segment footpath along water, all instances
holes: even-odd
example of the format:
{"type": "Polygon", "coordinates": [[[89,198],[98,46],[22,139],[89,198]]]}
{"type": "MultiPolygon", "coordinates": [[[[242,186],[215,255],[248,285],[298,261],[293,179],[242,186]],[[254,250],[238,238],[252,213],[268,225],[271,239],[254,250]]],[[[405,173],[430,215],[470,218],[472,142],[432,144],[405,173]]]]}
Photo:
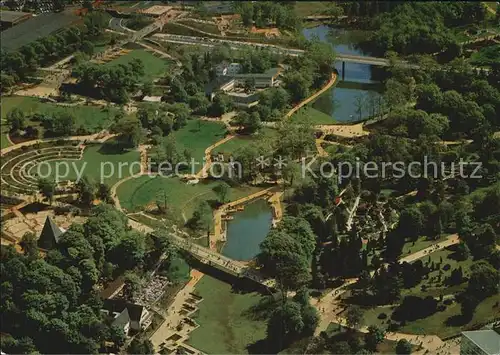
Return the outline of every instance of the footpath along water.
{"type": "Polygon", "coordinates": [[[232,214],[235,219],[228,221],[227,240],[222,250],[222,254],[231,258],[242,261],[247,261],[252,259],[260,252],[259,244],[264,240],[272,226],[272,209],[265,200],[260,199],[245,205],[243,211],[232,214]]]}
{"type": "MultiPolygon", "coordinates": [[[[332,116],[333,120],[342,122],[355,121],[369,117],[373,107],[377,107],[379,103],[382,86],[381,82],[373,79],[372,76],[373,66],[365,64],[349,63],[345,63],[345,73],[342,73],[342,62],[336,62],[335,65],[339,73],[339,81],[335,87],[326,92],[311,104],[313,108],[332,116]]],[[[316,37],[321,41],[329,43],[337,53],[350,54],[364,56],[369,54],[360,49],[356,44],[365,36],[367,35],[365,31],[355,30],[348,30],[330,27],[325,25],[321,25],[316,27],[304,29],[303,34],[308,40],[316,37]]]]}

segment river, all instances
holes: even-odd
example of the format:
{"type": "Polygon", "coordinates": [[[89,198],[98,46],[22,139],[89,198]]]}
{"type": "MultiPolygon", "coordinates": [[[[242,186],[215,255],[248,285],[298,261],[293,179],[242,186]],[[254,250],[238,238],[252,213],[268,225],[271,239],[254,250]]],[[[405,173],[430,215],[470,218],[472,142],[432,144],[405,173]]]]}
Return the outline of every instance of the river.
{"type": "Polygon", "coordinates": [[[244,261],[252,260],[260,251],[259,245],[264,240],[272,226],[272,210],[267,201],[260,199],[245,205],[245,210],[233,214],[234,219],[228,222],[227,236],[227,240],[222,250],[222,254],[233,259],[244,261]]]}
{"type": "MultiPolygon", "coordinates": [[[[378,81],[373,79],[373,66],[365,64],[345,63],[345,73],[342,72],[342,62],[336,62],[335,65],[339,73],[339,81],[336,86],[318,98],[312,105],[312,107],[331,116],[333,120],[342,122],[355,121],[361,119],[367,118],[370,114],[375,103],[379,101],[382,84],[378,81]]],[[[304,29],[303,34],[308,39],[312,39],[315,35],[321,41],[329,43],[334,49],[336,53],[350,54],[368,56],[369,54],[360,49],[356,44],[366,35],[366,31],[340,29],[323,25],[315,27],[304,29]]]]}

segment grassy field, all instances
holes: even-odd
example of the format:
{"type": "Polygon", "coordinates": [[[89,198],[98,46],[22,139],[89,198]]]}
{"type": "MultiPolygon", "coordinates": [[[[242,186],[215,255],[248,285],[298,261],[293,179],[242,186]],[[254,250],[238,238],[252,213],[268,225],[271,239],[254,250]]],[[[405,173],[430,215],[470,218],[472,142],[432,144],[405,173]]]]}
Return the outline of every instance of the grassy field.
{"type": "Polygon", "coordinates": [[[418,285],[412,288],[403,290],[402,296],[413,295],[423,297],[429,296],[438,297],[441,295],[455,294],[463,290],[466,286],[465,282],[459,285],[450,286],[446,285],[445,281],[450,275],[452,270],[453,270],[461,266],[465,277],[466,277],[473,262],[472,258],[462,261],[458,261],[453,258],[454,251],[448,249],[444,249],[433,253],[428,256],[423,258],[422,261],[425,265],[429,260],[436,265],[440,265],[438,269],[433,271],[428,274],[428,278],[424,280],[418,285]],[[439,275],[441,275],[441,280],[439,280],[439,275]]]}
{"type": "Polygon", "coordinates": [[[268,144],[271,144],[277,136],[277,131],[274,129],[265,127],[260,130],[258,134],[250,135],[240,135],[217,147],[214,152],[228,154],[232,154],[240,148],[249,146],[256,143],[261,142],[268,144]]]}
{"type": "Polygon", "coordinates": [[[219,354],[235,353],[240,354],[249,352],[248,346],[266,337],[266,320],[256,320],[251,318],[251,308],[256,305],[262,300],[262,296],[256,293],[236,293],[231,289],[231,285],[205,275],[196,286],[196,291],[204,300],[199,304],[199,312],[196,320],[201,326],[190,334],[189,344],[206,353],[219,354]]]}
{"type": "Polygon", "coordinates": [[[320,15],[324,14],[326,10],[330,7],[330,2],[310,1],[296,1],[294,7],[297,16],[301,17],[305,17],[313,15],[320,15]]]}
{"type": "Polygon", "coordinates": [[[315,125],[324,124],[334,124],[335,120],[330,116],[310,106],[305,106],[295,113],[291,118],[292,120],[297,122],[309,119],[311,123],[315,125]]]}
{"type": "Polygon", "coordinates": [[[180,152],[187,150],[191,153],[191,157],[195,159],[197,163],[195,171],[199,171],[203,165],[203,161],[205,154],[205,149],[225,137],[226,131],[225,126],[221,123],[197,120],[190,120],[183,128],[173,133],[177,145],[180,152]]]}
{"type": "MultiPolygon", "coordinates": [[[[492,320],[498,317],[500,311],[497,305],[495,309],[495,304],[500,301],[500,295],[489,297],[479,304],[475,312],[472,320],[465,325],[453,320],[459,318],[461,311],[461,307],[459,303],[454,303],[446,307],[444,311],[436,313],[426,318],[420,319],[410,322],[398,329],[398,332],[413,334],[435,334],[442,338],[457,334],[462,330],[473,327],[478,324],[484,323],[492,320]]],[[[362,322],[364,326],[376,325],[382,328],[387,328],[389,322],[393,311],[396,307],[392,306],[384,306],[370,309],[365,311],[362,322]],[[378,318],[381,313],[385,313],[387,317],[384,321],[378,318]]]]}
{"type": "Polygon", "coordinates": [[[159,77],[168,72],[171,65],[171,63],[169,60],[163,59],[145,50],[136,49],[138,50],[132,50],[132,51],[109,62],[104,65],[111,66],[121,64],[125,64],[129,63],[133,59],[140,59],[144,64],[145,74],[143,78],[146,80],[152,80],[155,78],[159,77]]]}
{"type": "MultiPolygon", "coordinates": [[[[122,207],[130,211],[135,211],[142,210],[147,206],[155,202],[157,196],[165,190],[167,198],[167,204],[174,214],[179,217],[183,215],[189,220],[195,208],[203,201],[210,201],[216,200],[216,196],[212,189],[217,185],[217,181],[202,181],[198,184],[194,185],[189,185],[182,181],[178,178],[154,177],[143,176],[136,179],[129,180],[120,185],[117,192],[122,207]]],[[[231,188],[228,199],[234,200],[260,190],[255,187],[238,187],[236,188],[231,188]]]]}
{"type": "MultiPolygon", "coordinates": [[[[100,107],[90,106],[83,106],[65,107],[56,105],[50,102],[43,102],[37,98],[18,96],[2,97],[1,118],[4,119],[9,111],[16,107],[22,110],[27,116],[36,113],[40,113],[50,115],[56,112],[61,112],[63,111],[72,113],[76,118],[76,127],[82,127],[91,132],[97,132],[108,127],[113,118],[113,114],[114,109],[108,109],[100,107]]],[[[43,128],[39,127],[39,122],[28,122],[27,124],[36,126],[43,131],[43,128]]]]}
{"type": "MultiPolygon", "coordinates": [[[[108,149],[108,145],[100,145],[89,146],[85,148],[82,160],[67,160],[69,164],[69,170],[66,176],[58,178],[61,180],[75,180],[77,177],[77,172],[83,171],[83,175],[91,178],[96,182],[100,183],[102,176],[102,181],[110,186],[117,182],[117,181],[140,171],[140,166],[139,161],[140,157],[138,151],[132,151],[118,152],[108,149]],[[120,172],[120,163],[122,167],[120,172]],[[138,163],[132,164],[134,162],[138,163]]],[[[40,164],[39,169],[41,174],[46,175],[52,173],[55,178],[57,164],[66,161],[64,160],[56,160],[40,164]]],[[[59,164],[59,175],[65,173],[64,166],[59,164]]],[[[31,173],[35,173],[38,169],[34,167],[31,173]]]]}

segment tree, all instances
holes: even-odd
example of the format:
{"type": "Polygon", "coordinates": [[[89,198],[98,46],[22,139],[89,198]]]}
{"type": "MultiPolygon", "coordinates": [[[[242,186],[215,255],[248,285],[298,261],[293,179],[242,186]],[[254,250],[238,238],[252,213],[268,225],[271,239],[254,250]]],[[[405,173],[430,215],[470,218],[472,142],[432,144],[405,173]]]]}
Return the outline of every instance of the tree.
{"type": "Polygon", "coordinates": [[[398,225],[398,229],[404,237],[408,237],[413,240],[418,237],[423,228],[424,224],[424,218],[421,212],[418,208],[412,206],[404,209],[401,213],[398,225]]]}
{"type": "Polygon", "coordinates": [[[141,277],[139,277],[136,273],[132,272],[127,272],[124,276],[124,287],[123,291],[125,298],[129,301],[133,301],[140,291],[143,283],[141,277]]]}
{"type": "Polygon", "coordinates": [[[270,340],[268,344],[272,344],[277,347],[272,350],[280,350],[299,334],[303,331],[304,325],[301,314],[301,308],[298,303],[291,301],[276,308],[273,312],[268,322],[267,329],[267,338],[270,340]]]}
{"type": "Polygon", "coordinates": [[[96,196],[96,186],[94,182],[87,176],[83,176],[76,184],[77,191],[79,198],[80,202],[87,207],[91,207],[96,196]]]}
{"type": "Polygon", "coordinates": [[[225,203],[228,195],[230,191],[230,187],[227,183],[223,182],[221,182],[213,188],[213,190],[216,194],[218,197],[220,203],[225,203]]]}
{"type": "Polygon", "coordinates": [[[120,135],[120,141],[124,143],[128,147],[137,147],[143,139],[143,135],[141,123],[138,118],[132,117],[125,117],[114,125],[112,129],[114,132],[120,135]]]}
{"type": "Polygon", "coordinates": [[[38,239],[36,235],[35,234],[30,232],[26,232],[23,236],[21,241],[20,244],[26,256],[31,257],[29,258],[34,258],[38,257],[39,253],[38,252],[37,239],[38,239]]]}
{"type": "Polygon", "coordinates": [[[114,200],[112,200],[110,187],[106,184],[104,183],[100,183],[98,188],[97,195],[101,201],[108,203],[110,203],[114,200]]]}
{"type": "Polygon", "coordinates": [[[157,195],[156,200],[156,204],[158,209],[160,213],[166,213],[167,211],[168,206],[167,199],[167,194],[165,190],[163,190],[157,195]]]}
{"type": "Polygon", "coordinates": [[[217,94],[215,97],[209,110],[210,115],[214,117],[218,117],[223,115],[225,113],[229,112],[233,107],[233,103],[232,98],[225,94],[217,94]]]}
{"type": "Polygon", "coordinates": [[[500,272],[491,266],[488,262],[481,260],[471,266],[471,272],[467,289],[467,293],[478,300],[481,300],[490,296],[498,293],[498,290],[500,282],[500,272]]]}
{"type": "Polygon", "coordinates": [[[131,354],[154,354],[155,352],[153,345],[149,339],[136,337],[132,341],[127,349],[128,353],[131,354]]]}
{"type": "Polygon", "coordinates": [[[378,344],[380,344],[384,339],[385,335],[385,331],[373,325],[368,327],[368,332],[365,336],[365,342],[367,349],[371,351],[372,352],[376,352],[378,344]]]}
{"type": "Polygon", "coordinates": [[[396,354],[401,355],[407,355],[411,354],[412,350],[412,346],[410,342],[408,340],[404,339],[399,339],[396,345],[396,354]]]}
{"type": "Polygon", "coordinates": [[[39,178],[37,182],[38,189],[43,196],[48,200],[50,204],[52,204],[54,193],[55,195],[56,184],[54,180],[51,180],[43,178],[39,178]]]}
{"type": "Polygon", "coordinates": [[[213,223],[213,219],[212,210],[208,203],[204,201],[200,204],[196,208],[191,219],[188,223],[189,227],[196,230],[201,230],[206,231],[207,235],[209,234],[213,223]]]}
{"type": "Polygon", "coordinates": [[[16,133],[20,130],[22,130],[25,128],[26,122],[25,116],[23,112],[19,108],[15,108],[13,109],[7,113],[6,120],[8,125],[9,125],[11,132],[16,133]]]}
{"type": "Polygon", "coordinates": [[[246,93],[250,93],[254,91],[255,91],[255,78],[252,77],[245,80],[244,85],[244,89],[246,93]]]}
{"type": "Polygon", "coordinates": [[[359,306],[353,305],[348,308],[346,318],[347,324],[350,328],[357,329],[361,323],[361,322],[363,318],[363,312],[362,310],[359,306]]]}

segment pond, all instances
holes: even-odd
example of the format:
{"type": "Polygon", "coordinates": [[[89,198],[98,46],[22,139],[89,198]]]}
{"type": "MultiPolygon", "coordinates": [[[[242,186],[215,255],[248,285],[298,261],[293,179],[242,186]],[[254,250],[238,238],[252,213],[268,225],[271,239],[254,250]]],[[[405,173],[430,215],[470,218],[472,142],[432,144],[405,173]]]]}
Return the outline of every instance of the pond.
{"type": "MultiPolygon", "coordinates": [[[[372,113],[374,107],[379,105],[380,93],[382,88],[382,84],[373,78],[374,67],[366,64],[348,63],[345,64],[345,73],[343,73],[342,62],[336,62],[335,65],[339,73],[340,78],[336,86],[328,91],[316,100],[311,106],[331,116],[333,120],[342,122],[359,120],[369,117],[372,113]]],[[[350,30],[335,28],[325,25],[321,25],[316,27],[304,29],[303,34],[307,39],[311,39],[316,36],[321,41],[329,43],[334,49],[336,53],[349,54],[363,56],[369,56],[369,53],[367,53],[357,46],[361,39],[367,35],[366,31],[358,30],[350,30]]]]}
{"type": "Polygon", "coordinates": [[[227,240],[222,250],[222,254],[236,260],[247,261],[253,259],[260,251],[259,245],[266,237],[272,225],[272,211],[267,201],[259,199],[246,205],[244,210],[233,214],[234,219],[228,222],[227,231],[227,240]]]}

